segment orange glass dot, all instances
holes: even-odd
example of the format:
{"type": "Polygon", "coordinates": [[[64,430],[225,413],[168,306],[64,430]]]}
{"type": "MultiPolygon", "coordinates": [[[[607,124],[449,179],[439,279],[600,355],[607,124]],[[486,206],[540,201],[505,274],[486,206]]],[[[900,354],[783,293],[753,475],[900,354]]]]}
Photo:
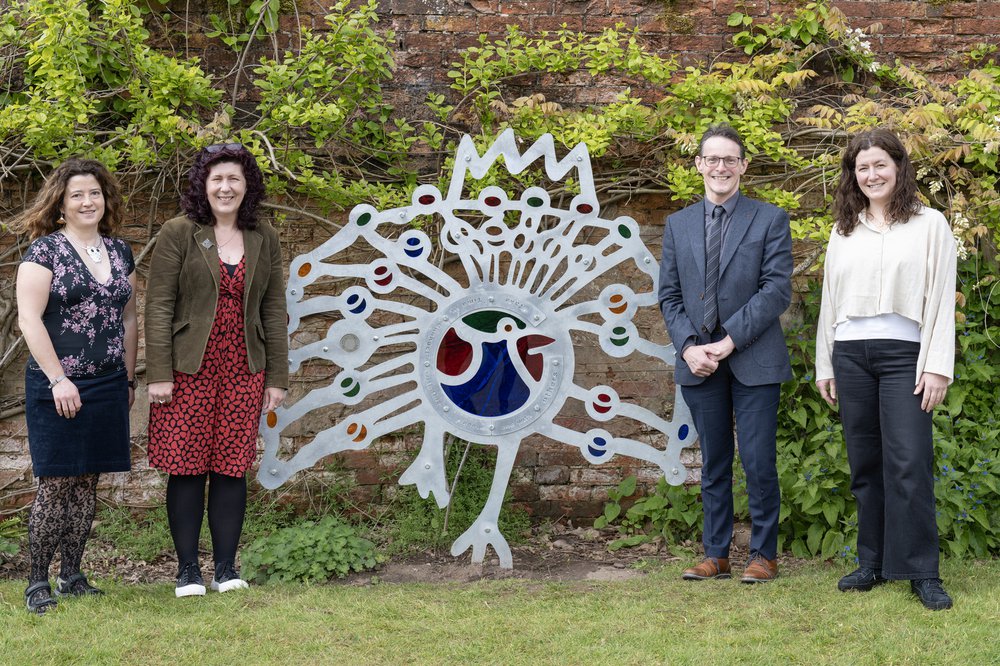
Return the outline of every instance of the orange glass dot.
{"type": "Polygon", "coordinates": [[[305,261],[300,267],[297,274],[301,277],[308,275],[312,268],[311,263],[305,261]]]}

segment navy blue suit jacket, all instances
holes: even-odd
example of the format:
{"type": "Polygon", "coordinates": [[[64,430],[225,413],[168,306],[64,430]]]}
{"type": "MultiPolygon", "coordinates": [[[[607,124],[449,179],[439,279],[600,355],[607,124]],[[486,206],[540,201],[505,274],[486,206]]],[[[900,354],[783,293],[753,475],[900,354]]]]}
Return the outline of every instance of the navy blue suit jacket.
{"type": "MultiPolygon", "coordinates": [[[[731,218],[721,254],[718,306],[720,324],[737,347],[728,358],[732,372],[741,383],[748,385],[779,383],[793,378],[779,317],[790,304],[792,260],[789,218],[783,209],[741,195],[731,218]]],[[[681,356],[683,350],[692,344],[706,344],[712,340],[704,329],[705,245],[704,202],[699,202],[667,217],[665,222],[659,278],[658,300],[671,339],[676,350],[675,381],[682,386],[698,385],[705,380],[693,374],[681,356]]]]}

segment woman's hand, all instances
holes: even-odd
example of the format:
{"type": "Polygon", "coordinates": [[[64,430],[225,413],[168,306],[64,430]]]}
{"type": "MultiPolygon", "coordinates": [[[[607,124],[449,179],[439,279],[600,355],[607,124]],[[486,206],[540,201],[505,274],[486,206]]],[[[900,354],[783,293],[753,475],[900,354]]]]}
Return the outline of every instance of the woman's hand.
{"type": "Polygon", "coordinates": [[[69,378],[65,378],[58,382],[51,388],[57,414],[66,418],[74,418],[82,406],[82,404],[78,390],[69,378]]]}
{"type": "Polygon", "coordinates": [[[266,387],[264,397],[263,412],[266,413],[274,410],[281,406],[285,398],[286,390],[281,388],[273,387],[266,387]]]}
{"type": "Polygon", "coordinates": [[[949,378],[938,374],[925,372],[921,374],[920,379],[915,388],[914,395],[920,395],[922,392],[921,409],[926,412],[930,412],[938,405],[942,403],[946,396],[949,378]]]}
{"type": "Polygon", "coordinates": [[[823,399],[831,406],[836,406],[837,400],[837,394],[836,383],[834,379],[822,379],[816,381],[816,385],[823,399]]]}
{"type": "Polygon", "coordinates": [[[173,382],[154,382],[147,385],[150,403],[164,404],[169,403],[172,399],[173,382]]]}

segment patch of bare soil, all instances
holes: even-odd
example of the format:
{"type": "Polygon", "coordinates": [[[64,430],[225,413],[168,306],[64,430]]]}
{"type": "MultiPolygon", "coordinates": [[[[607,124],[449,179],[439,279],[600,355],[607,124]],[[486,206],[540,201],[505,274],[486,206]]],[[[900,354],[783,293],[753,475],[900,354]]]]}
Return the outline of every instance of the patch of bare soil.
{"type": "MultiPolygon", "coordinates": [[[[534,528],[526,542],[512,546],[513,570],[502,569],[496,556],[490,548],[483,564],[472,564],[470,552],[454,558],[445,550],[420,552],[392,559],[375,570],[351,575],[338,583],[352,585],[395,583],[461,583],[512,578],[542,581],[618,581],[643,576],[647,571],[672,562],[692,563],[698,559],[699,544],[685,542],[675,555],[661,543],[652,543],[611,551],[608,545],[619,536],[615,530],[603,530],[559,524],[549,524],[534,528]]],[[[128,583],[167,583],[175,580],[177,566],[174,554],[166,554],[151,561],[132,560],[116,551],[112,544],[93,539],[88,544],[83,564],[84,571],[93,579],[109,578],[128,583]]],[[[28,572],[27,544],[13,559],[0,561],[0,579],[26,579],[28,572]]],[[[746,557],[746,549],[738,527],[732,555],[733,563],[742,563],[746,557]]],[[[203,562],[210,562],[210,554],[202,553],[203,562]]],[[[782,558],[782,567],[796,564],[782,558]]],[[[53,576],[57,570],[54,563],[53,576]]]]}

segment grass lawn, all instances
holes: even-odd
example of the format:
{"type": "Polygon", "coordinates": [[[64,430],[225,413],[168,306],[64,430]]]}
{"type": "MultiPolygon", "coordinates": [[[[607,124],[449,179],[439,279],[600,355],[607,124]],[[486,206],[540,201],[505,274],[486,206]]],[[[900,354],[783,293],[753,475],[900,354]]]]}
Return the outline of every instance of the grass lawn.
{"type": "Polygon", "coordinates": [[[43,617],[30,616],[22,607],[23,582],[0,582],[0,663],[9,664],[418,664],[949,664],[975,665],[1000,664],[1000,560],[981,562],[946,561],[942,574],[957,606],[949,611],[925,611],[901,581],[864,593],[839,593],[834,586],[844,567],[809,562],[766,586],[746,586],[734,581],[680,582],[681,564],[670,564],[637,579],[620,582],[543,583],[521,580],[484,581],[472,584],[268,586],[228,594],[175,600],[171,585],[123,585],[100,580],[107,597],[64,601],[55,612],[43,617]]]}

